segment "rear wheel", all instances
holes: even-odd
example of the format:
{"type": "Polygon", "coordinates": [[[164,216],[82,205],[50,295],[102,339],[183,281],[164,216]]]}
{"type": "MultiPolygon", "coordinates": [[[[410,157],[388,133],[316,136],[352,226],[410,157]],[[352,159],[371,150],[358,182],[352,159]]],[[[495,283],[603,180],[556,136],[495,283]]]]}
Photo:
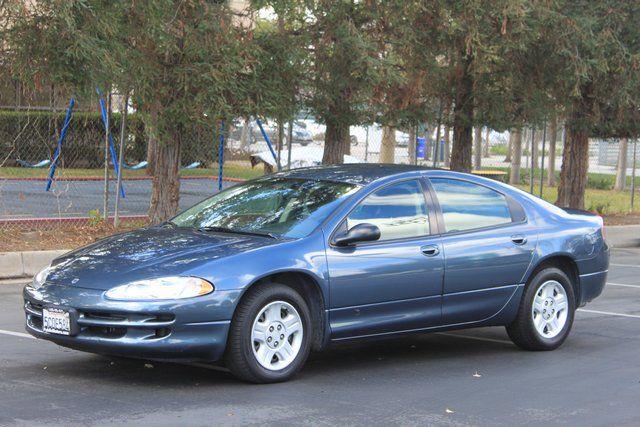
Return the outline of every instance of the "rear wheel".
{"type": "Polygon", "coordinates": [[[303,365],[310,351],[311,324],[309,310],[305,301],[295,290],[280,284],[270,284],[254,287],[243,299],[236,310],[231,326],[226,355],[226,361],[229,368],[234,375],[244,380],[257,383],[264,383],[284,381],[295,375],[303,365]]]}
{"type": "Polygon", "coordinates": [[[575,309],[575,297],[570,279],[562,270],[554,267],[544,269],[537,273],[527,285],[520,305],[518,314],[514,322],[506,328],[509,336],[514,343],[523,349],[537,351],[552,350],[560,346],[568,336],[572,326],[575,309]]]}

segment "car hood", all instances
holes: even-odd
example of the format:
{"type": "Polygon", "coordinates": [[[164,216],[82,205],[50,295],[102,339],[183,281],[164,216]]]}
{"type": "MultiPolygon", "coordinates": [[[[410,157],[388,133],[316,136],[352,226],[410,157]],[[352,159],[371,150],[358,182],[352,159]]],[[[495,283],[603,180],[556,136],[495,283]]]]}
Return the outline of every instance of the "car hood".
{"type": "Polygon", "coordinates": [[[194,229],[169,226],[157,226],[112,236],[59,257],[52,263],[53,267],[46,280],[45,285],[67,285],[85,288],[104,290],[123,283],[149,278],[187,274],[189,270],[215,260],[278,243],[278,240],[267,237],[257,236],[202,232],[194,229]]]}

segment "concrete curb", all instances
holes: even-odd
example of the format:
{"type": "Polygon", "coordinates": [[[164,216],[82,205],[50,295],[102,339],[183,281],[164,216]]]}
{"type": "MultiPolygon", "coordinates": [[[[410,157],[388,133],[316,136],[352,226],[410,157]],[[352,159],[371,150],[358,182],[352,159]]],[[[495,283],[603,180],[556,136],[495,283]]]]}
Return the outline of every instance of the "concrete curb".
{"type": "Polygon", "coordinates": [[[614,248],[629,248],[640,247],[640,225],[625,225],[623,226],[605,226],[605,230],[606,240],[609,245],[614,248]]]}
{"type": "Polygon", "coordinates": [[[13,252],[6,252],[0,253],[0,280],[17,278],[30,277],[34,275],[43,268],[47,266],[52,260],[69,251],[67,250],[52,250],[48,251],[35,251],[13,252]]]}

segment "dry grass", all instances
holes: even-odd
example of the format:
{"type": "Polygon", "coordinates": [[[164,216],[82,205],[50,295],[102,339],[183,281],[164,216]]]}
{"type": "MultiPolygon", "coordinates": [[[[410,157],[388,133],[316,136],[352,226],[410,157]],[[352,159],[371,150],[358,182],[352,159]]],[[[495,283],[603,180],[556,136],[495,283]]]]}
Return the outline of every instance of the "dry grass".
{"type": "Polygon", "coordinates": [[[83,246],[110,235],[130,230],[144,226],[147,222],[138,220],[125,223],[116,229],[112,224],[103,222],[92,225],[88,223],[80,224],[57,224],[45,229],[22,229],[0,230],[0,252],[64,249],[72,249],[83,246]]]}

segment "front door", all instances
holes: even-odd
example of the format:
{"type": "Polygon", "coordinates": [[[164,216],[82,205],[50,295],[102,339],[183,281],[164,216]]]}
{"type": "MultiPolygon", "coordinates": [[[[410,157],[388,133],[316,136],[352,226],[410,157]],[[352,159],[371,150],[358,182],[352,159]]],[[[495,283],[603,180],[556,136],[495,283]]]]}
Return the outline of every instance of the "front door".
{"type": "Polygon", "coordinates": [[[441,317],[441,298],[444,260],[440,239],[430,234],[436,222],[428,208],[424,184],[418,178],[389,184],[372,192],[354,208],[340,226],[348,229],[360,223],[369,223],[378,226],[381,232],[381,238],[374,242],[364,242],[345,247],[338,247],[327,242],[327,257],[330,280],[331,303],[330,312],[330,321],[333,338],[339,338],[362,336],[425,328],[438,325],[441,317]]]}

